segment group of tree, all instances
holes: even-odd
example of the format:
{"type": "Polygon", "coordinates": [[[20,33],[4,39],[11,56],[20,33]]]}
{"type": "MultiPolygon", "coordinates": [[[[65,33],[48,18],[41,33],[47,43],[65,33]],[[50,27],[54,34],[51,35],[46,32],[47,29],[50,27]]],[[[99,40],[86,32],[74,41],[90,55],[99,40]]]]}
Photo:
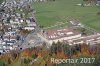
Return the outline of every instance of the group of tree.
{"type": "MultiPolygon", "coordinates": [[[[56,64],[51,63],[51,60],[49,59],[54,58],[62,59],[73,58],[88,57],[96,57],[100,56],[100,47],[98,46],[93,46],[85,44],[81,44],[80,46],[80,44],[72,45],[71,46],[65,43],[62,43],[58,41],[57,43],[52,42],[54,43],[48,48],[45,42],[44,43],[43,45],[35,47],[29,48],[26,49],[20,52],[16,51],[14,51],[5,55],[1,56],[0,59],[1,61],[0,62],[2,62],[3,66],[6,66],[7,63],[9,65],[16,62],[13,62],[17,59],[15,58],[19,58],[21,62],[22,66],[32,66],[30,65],[35,66],[52,66],[56,64]],[[4,64],[3,62],[4,60],[4,64]]],[[[95,60],[98,61],[98,60],[99,59],[95,60]]],[[[94,65],[95,66],[95,62],[94,65]]]]}
{"type": "Polygon", "coordinates": [[[4,54],[0,55],[0,66],[8,66],[12,64],[19,56],[19,52],[17,51],[11,51],[11,52],[4,54]]]}
{"type": "Polygon", "coordinates": [[[41,46],[28,49],[26,49],[26,50],[22,52],[22,56],[25,58],[25,62],[29,60],[28,64],[30,64],[31,61],[32,63],[33,58],[34,60],[38,58],[38,61],[37,59],[38,62],[33,62],[33,66],[52,66],[55,64],[51,63],[50,62],[50,58],[56,58],[60,59],[73,58],[88,57],[93,57],[91,56],[95,57],[100,56],[99,51],[100,53],[100,47],[98,47],[98,46],[94,48],[94,45],[92,48],[90,45],[84,44],[81,45],[79,44],[71,46],[65,43],[62,43],[58,41],[57,43],[53,43],[51,47],[49,48],[48,49],[45,43],[43,46],[41,46]]]}

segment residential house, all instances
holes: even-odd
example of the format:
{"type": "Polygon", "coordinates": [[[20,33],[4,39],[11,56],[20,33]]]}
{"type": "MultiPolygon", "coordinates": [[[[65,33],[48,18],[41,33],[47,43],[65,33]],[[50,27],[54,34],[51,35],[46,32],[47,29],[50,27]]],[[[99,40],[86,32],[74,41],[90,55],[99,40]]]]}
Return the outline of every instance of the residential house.
{"type": "Polygon", "coordinates": [[[26,30],[30,30],[28,31],[33,30],[36,29],[32,26],[27,27],[29,26],[23,28],[26,30]]]}

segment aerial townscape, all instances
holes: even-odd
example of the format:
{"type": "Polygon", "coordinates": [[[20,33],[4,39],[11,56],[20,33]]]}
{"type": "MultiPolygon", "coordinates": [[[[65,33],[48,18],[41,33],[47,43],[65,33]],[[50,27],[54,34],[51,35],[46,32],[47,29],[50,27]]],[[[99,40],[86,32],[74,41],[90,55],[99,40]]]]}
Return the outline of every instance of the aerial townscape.
{"type": "Polygon", "coordinates": [[[100,66],[100,0],[0,0],[0,66],[100,66]],[[77,58],[77,62],[76,60],[77,58]]]}

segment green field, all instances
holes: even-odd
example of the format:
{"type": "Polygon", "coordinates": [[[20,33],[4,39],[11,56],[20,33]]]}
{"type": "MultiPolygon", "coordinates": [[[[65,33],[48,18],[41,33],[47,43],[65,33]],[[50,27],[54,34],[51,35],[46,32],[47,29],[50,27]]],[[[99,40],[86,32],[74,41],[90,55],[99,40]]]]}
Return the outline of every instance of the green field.
{"type": "Polygon", "coordinates": [[[39,24],[45,27],[52,26],[56,24],[61,22],[65,22],[70,19],[72,18],[77,19],[84,24],[93,28],[100,30],[100,15],[96,15],[98,14],[96,13],[100,11],[100,6],[90,6],[84,7],[76,5],[77,4],[83,3],[82,2],[82,0],[56,0],[55,2],[51,1],[52,2],[48,1],[50,2],[37,2],[33,4],[35,5],[33,5],[36,11],[36,15],[35,13],[38,22],[39,24]]]}

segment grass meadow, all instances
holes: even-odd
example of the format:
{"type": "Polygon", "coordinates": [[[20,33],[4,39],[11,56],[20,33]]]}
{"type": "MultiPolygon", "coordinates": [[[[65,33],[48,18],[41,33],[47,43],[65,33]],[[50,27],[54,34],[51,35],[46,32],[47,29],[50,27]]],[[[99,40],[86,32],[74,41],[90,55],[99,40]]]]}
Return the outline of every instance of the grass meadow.
{"type": "MultiPolygon", "coordinates": [[[[94,6],[96,5],[81,7],[83,6],[79,6],[76,4],[80,4],[84,2],[81,0],[55,0],[57,1],[52,2],[54,1],[40,2],[35,2],[33,5],[34,9],[35,7],[36,13],[35,15],[40,26],[41,25],[45,27],[45,28],[48,27],[52,26],[59,23],[63,22],[63,23],[68,21],[69,20],[73,18],[78,20],[84,24],[90,27],[100,30],[100,15],[96,15],[98,14],[96,13],[100,11],[100,6],[94,6]]],[[[67,24],[63,26],[65,26],[69,25],[66,23],[67,24]]]]}

